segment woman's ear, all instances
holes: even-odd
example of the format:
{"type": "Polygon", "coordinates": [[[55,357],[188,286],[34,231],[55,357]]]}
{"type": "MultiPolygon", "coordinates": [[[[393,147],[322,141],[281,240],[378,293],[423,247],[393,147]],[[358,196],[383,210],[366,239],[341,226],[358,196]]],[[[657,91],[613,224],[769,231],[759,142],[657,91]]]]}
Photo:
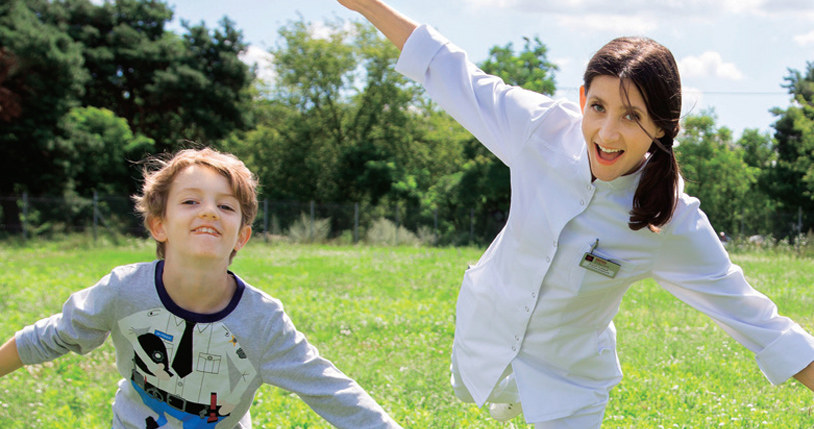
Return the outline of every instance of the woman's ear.
{"type": "Polygon", "coordinates": [[[656,138],[659,139],[665,136],[666,132],[661,128],[658,128],[657,132],[656,133],[656,138]]]}
{"type": "Polygon", "coordinates": [[[586,102],[586,95],[585,86],[581,84],[579,91],[579,97],[580,108],[583,113],[585,108],[586,102]]]}

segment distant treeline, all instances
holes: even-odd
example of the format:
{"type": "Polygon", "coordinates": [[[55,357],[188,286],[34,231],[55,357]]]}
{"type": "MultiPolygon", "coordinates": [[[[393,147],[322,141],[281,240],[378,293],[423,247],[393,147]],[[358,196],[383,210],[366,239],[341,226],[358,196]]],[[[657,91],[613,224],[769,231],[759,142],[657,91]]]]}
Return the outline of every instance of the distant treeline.
{"type": "MultiPolygon", "coordinates": [[[[238,57],[248,48],[241,31],[225,16],[215,29],[185,23],[182,35],[165,29],[174,14],[166,2],[157,0],[121,0],[95,5],[88,0],[6,0],[0,8],[0,195],[129,195],[139,187],[140,163],[146,156],[204,145],[235,153],[260,177],[263,199],[362,205],[364,211],[399,205],[410,206],[443,219],[461,219],[462,225],[438,225],[442,228],[482,231],[479,241],[488,242],[507,216],[510,193],[508,169],[427,98],[421,89],[393,71],[398,51],[368,25],[332,22],[330,36],[315,35],[307,21],[292,21],[279,29],[281,43],[272,48],[274,79],[265,83],[238,57]],[[478,225],[468,225],[471,211],[489,214],[478,218],[478,225]]],[[[690,194],[698,196],[714,227],[731,235],[763,234],[786,238],[809,230],[814,222],[814,62],[803,73],[791,69],[783,85],[790,91],[789,107],[773,109],[777,117],[774,134],[747,129],[736,142],[730,129],[716,126],[714,111],[686,117],[677,149],[690,194]]],[[[524,46],[495,46],[480,67],[510,83],[553,95],[557,67],[547,59],[547,48],[539,38],[526,38],[524,46]]],[[[0,225],[21,225],[22,212],[16,198],[0,200],[0,225]]]]}

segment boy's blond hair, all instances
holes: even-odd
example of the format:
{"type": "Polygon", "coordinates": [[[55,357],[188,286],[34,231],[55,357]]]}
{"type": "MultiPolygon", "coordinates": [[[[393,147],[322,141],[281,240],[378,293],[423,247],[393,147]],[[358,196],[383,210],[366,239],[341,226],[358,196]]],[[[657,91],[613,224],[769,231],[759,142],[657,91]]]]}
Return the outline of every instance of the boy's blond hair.
{"type": "MultiPolygon", "coordinates": [[[[225,177],[230,183],[234,196],[238,199],[241,211],[241,227],[252,225],[258,211],[257,190],[258,182],[255,176],[245,165],[242,161],[232,154],[224,153],[208,148],[201,149],[186,149],[178,152],[167,161],[156,157],[150,159],[143,171],[144,181],[140,195],[134,195],[135,207],[138,213],[143,217],[145,226],[149,231],[151,220],[156,219],[163,219],[166,212],[167,201],[171,185],[179,172],[192,165],[199,165],[208,167],[213,169],[225,177]]],[[[156,254],[159,259],[163,259],[165,252],[165,243],[157,242],[156,254]]],[[[235,256],[237,251],[233,251],[230,260],[235,256]]]]}

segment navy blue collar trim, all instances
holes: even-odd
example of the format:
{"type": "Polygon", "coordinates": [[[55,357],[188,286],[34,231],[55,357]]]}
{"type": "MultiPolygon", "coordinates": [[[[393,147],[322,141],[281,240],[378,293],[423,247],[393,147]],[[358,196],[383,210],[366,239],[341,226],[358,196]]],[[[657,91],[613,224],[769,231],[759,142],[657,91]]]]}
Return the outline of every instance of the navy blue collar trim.
{"type": "Polygon", "coordinates": [[[166,290],[163,280],[164,259],[156,262],[155,273],[155,284],[156,290],[163,305],[173,314],[183,319],[199,323],[210,323],[219,321],[228,316],[237,306],[241,299],[245,289],[245,285],[240,278],[230,271],[226,272],[236,280],[236,290],[229,303],[224,309],[216,313],[206,314],[197,313],[186,310],[176,304],[170,297],[166,290]]]}

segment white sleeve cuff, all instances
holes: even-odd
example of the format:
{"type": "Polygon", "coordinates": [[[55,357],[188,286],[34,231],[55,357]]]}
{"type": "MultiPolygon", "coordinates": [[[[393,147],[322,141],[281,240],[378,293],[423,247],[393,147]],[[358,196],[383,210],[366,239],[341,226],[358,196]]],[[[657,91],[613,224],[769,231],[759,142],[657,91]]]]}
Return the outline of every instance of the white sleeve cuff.
{"type": "Polygon", "coordinates": [[[781,384],[814,361],[814,338],[802,329],[798,324],[794,324],[791,329],[787,330],[783,334],[755,356],[760,369],[773,385],[781,384]]]}
{"type": "Polygon", "coordinates": [[[424,82],[424,77],[430,63],[436,54],[445,44],[449,43],[447,39],[434,29],[425,24],[416,28],[405,43],[403,47],[395,68],[398,72],[422,85],[424,82]]]}

